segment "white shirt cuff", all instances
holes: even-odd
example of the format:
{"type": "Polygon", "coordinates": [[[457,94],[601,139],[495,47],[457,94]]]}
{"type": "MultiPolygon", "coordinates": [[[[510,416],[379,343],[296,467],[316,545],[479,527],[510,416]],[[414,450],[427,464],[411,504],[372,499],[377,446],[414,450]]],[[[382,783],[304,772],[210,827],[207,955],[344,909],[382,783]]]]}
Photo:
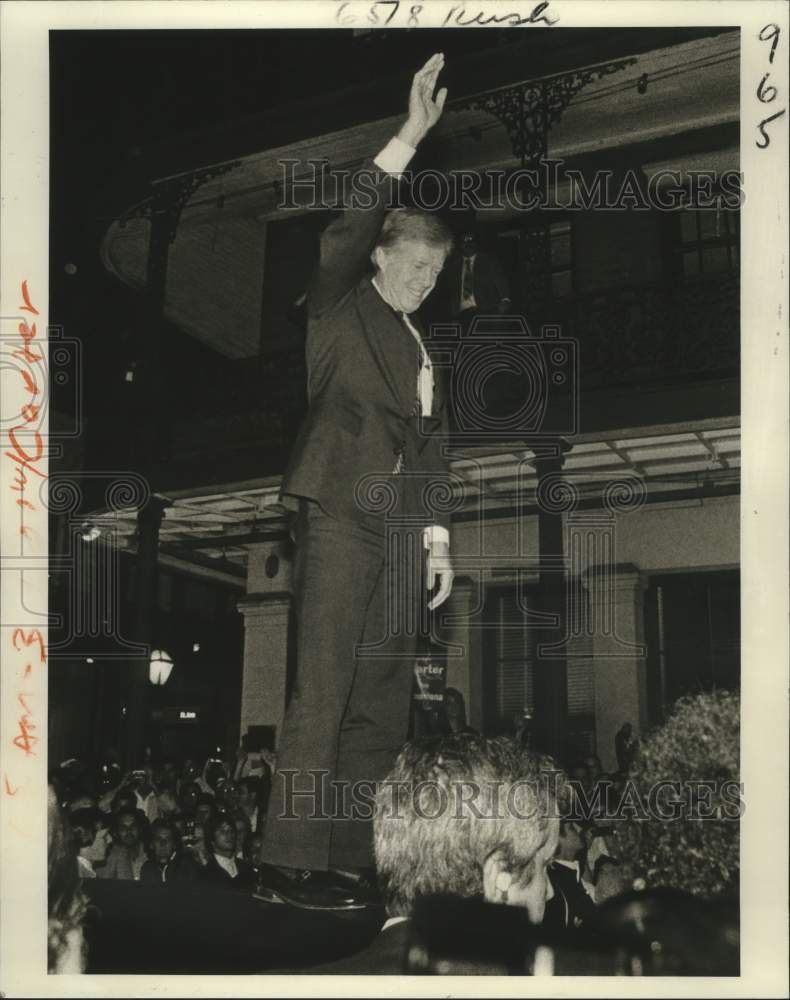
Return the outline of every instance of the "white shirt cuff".
{"type": "Polygon", "coordinates": [[[445,542],[449,547],[450,541],[450,535],[448,529],[440,525],[432,525],[423,529],[423,533],[424,547],[430,549],[435,542],[445,542]]]}
{"type": "Polygon", "coordinates": [[[398,175],[402,173],[414,155],[416,150],[395,135],[375,158],[374,162],[382,171],[392,174],[398,175]]]}

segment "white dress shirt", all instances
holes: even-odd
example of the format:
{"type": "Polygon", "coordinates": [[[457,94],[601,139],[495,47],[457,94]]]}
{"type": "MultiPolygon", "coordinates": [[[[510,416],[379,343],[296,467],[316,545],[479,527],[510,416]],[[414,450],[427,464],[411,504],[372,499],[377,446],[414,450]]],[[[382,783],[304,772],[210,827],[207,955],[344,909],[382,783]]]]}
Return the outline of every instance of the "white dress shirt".
{"type": "Polygon", "coordinates": [[[214,857],[219,866],[225,870],[232,878],[236,878],[238,874],[238,869],[235,858],[227,858],[221,855],[215,853],[214,857]]]}

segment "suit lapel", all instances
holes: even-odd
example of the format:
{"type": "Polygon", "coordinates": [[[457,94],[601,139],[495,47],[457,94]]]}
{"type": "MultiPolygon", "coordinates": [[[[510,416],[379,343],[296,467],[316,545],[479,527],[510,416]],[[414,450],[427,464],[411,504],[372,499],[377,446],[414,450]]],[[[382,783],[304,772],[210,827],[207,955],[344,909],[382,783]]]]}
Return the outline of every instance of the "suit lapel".
{"type": "Polygon", "coordinates": [[[412,336],[403,323],[367,279],[361,284],[358,301],[360,321],[366,330],[374,359],[399,408],[406,415],[412,410],[414,393],[397,376],[397,372],[392,360],[395,354],[393,347],[397,342],[397,338],[407,336],[413,340],[412,336]]]}

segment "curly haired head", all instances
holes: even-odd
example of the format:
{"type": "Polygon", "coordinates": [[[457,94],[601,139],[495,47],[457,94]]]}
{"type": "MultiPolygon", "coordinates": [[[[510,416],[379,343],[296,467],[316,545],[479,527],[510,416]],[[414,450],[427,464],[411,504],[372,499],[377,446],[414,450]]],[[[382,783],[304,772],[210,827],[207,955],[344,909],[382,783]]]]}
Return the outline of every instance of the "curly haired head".
{"type": "Polygon", "coordinates": [[[651,814],[649,818],[615,824],[614,833],[618,857],[631,862],[650,887],[671,887],[705,898],[737,894],[739,885],[740,777],[740,700],[737,694],[725,690],[680,698],[666,722],[648,735],[628,776],[645,802],[662,783],[680,787],[686,804],[695,795],[704,794],[704,809],[684,808],[677,818],[663,819],[651,814]]]}

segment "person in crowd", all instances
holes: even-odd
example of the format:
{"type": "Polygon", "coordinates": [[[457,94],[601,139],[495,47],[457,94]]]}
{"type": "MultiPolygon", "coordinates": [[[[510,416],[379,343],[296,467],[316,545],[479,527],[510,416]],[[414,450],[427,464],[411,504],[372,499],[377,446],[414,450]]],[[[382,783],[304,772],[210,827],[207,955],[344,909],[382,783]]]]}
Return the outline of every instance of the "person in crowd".
{"type": "Polygon", "coordinates": [[[101,879],[139,880],[142,867],[147,858],[144,840],[145,834],[144,820],[138,809],[122,809],[115,814],[112,830],[113,844],[107,856],[106,864],[97,872],[101,879]]]}
{"type": "Polygon", "coordinates": [[[226,767],[222,761],[216,758],[209,758],[205,764],[201,776],[197,779],[197,783],[204,794],[216,796],[217,787],[220,782],[226,780],[228,776],[226,767]]]}
{"type": "Polygon", "coordinates": [[[215,798],[203,792],[198,798],[193,819],[188,825],[189,850],[193,858],[201,868],[205,867],[210,857],[210,852],[206,835],[206,829],[217,818],[218,810],[215,798]]]}
{"type": "Polygon", "coordinates": [[[198,781],[201,773],[201,769],[192,757],[187,756],[184,760],[179,777],[179,783],[180,787],[189,783],[198,781]]]}
{"type": "Polygon", "coordinates": [[[447,687],[444,693],[442,705],[442,731],[447,734],[464,733],[474,733],[473,729],[467,725],[466,710],[464,698],[461,692],[452,687],[447,687]]]}
{"type": "Polygon", "coordinates": [[[585,850],[584,855],[583,880],[587,886],[595,886],[597,882],[596,869],[599,859],[604,858],[612,859],[612,850],[609,843],[610,837],[610,826],[602,822],[593,821],[586,824],[584,830],[585,850]]]}
{"type": "Polygon", "coordinates": [[[199,875],[200,868],[190,855],[183,850],[178,830],[172,820],[161,818],[151,823],[150,842],[147,859],[141,867],[140,882],[164,885],[195,882],[199,875]]]}
{"type": "Polygon", "coordinates": [[[515,739],[524,746],[528,748],[532,746],[533,736],[533,718],[531,712],[523,710],[513,714],[513,734],[515,739]]]}
{"type": "Polygon", "coordinates": [[[241,743],[233,769],[232,776],[237,783],[247,777],[255,777],[264,779],[271,776],[272,760],[272,754],[264,749],[252,750],[252,741],[249,733],[245,733],[242,737],[241,743]]]}
{"type": "Polygon", "coordinates": [[[216,816],[218,809],[215,797],[205,793],[201,793],[198,797],[194,812],[194,816],[196,825],[203,826],[216,816]]]}
{"type": "Polygon", "coordinates": [[[558,773],[550,759],[534,755],[508,738],[487,739],[471,734],[457,734],[407,744],[376,795],[374,826],[377,876],[389,916],[406,918],[420,895],[447,894],[479,897],[526,907],[533,922],[540,923],[551,891],[547,870],[559,841],[559,825],[550,775],[558,773]],[[474,802],[464,800],[464,788],[480,789],[474,802]],[[447,808],[438,810],[433,803],[448,802],[447,808]]]}
{"type": "Polygon", "coordinates": [[[105,864],[110,847],[110,833],[106,816],[96,807],[77,808],[68,814],[68,818],[74,844],[78,851],[77,858],[80,878],[97,878],[97,870],[105,864]]]}
{"type": "Polygon", "coordinates": [[[494,255],[479,251],[477,234],[471,229],[463,234],[459,252],[453,253],[448,260],[443,277],[443,283],[449,302],[451,316],[466,325],[476,315],[506,314],[512,306],[508,278],[494,255]]]}
{"type": "Polygon", "coordinates": [[[247,846],[252,833],[248,817],[237,808],[231,814],[236,827],[237,837],[237,846],[236,857],[246,860],[247,846]]]}
{"type": "Polygon", "coordinates": [[[627,775],[635,761],[639,751],[639,742],[633,731],[633,724],[626,720],[615,736],[615,750],[619,772],[623,775],[627,775]]]}
{"type": "Polygon", "coordinates": [[[252,892],[255,887],[256,878],[253,868],[244,859],[239,857],[237,851],[237,829],[232,817],[224,813],[220,813],[207,825],[205,834],[209,855],[207,863],[202,871],[202,879],[218,888],[252,892]]]}
{"type": "Polygon", "coordinates": [[[604,778],[604,773],[600,757],[594,753],[590,753],[584,759],[584,763],[586,774],[586,780],[588,787],[594,788],[598,782],[604,778]]]}
{"type": "Polygon", "coordinates": [[[77,859],[71,844],[69,827],[58,803],[56,790],[50,785],[48,789],[47,811],[48,815],[47,836],[48,911],[47,930],[47,967],[50,974],[79,974],[85,970],[86,958],[83,925],[87,907],[87,901],[83,893],[77,859]]]}
{"type": "Polygon", "coordinates": [[[114,815],[123,810],[133,810],[137,811],[137,797],[133,789],[126,782],[126,778],[124,780],[113,795],[110,806],[110,812],[114,815]]]}
{"type": "Polygon", "coordinates": [[[596,907],[628,892],[633,888],[634,876],[630,867],[607,855],[600,855],[596,861],[593,869],[594,883],[593,897],[596,907]]]}
{"type": "Polygon", "coordinates": [[[410,713],[413,661],[418,639],[416,628],[388,629],[388,595],[396,591],[406,603],[403,620],[416,622],[449,597],[453,576],[449,552],[449,514],[435,511],[428,492],[417,481],[447,482],[448,463],[441,444],[448,430],[446,401],[414,315],[433,288],[452,244],[452,236],[438,217],[411,208],[387,212],[388,193],[442,113],[447,89],[434,92],[445,58],[438,52],[414,75],[408,115],[399,132],[362,171],[371,181],[365,204],[353,199],[322,233],[320,259],[307,293],[307,353],[310,406],[282,481],[280,500],[294,514],[297,675],[283,725],[267,819],[262,880],[275,897],[298,906],[345,907],[373,864],[372,825],[363,813],[353,818],[333,818],[335,802],[318,802],[327,819],[316,819],[315,804],[290,796],[287,771],[295,771],[303,788],[316,768],[327,772],[326,789],[382,779],[407,735],[410,713]],[[386,494],[412,527],[400,530],[401,545],[386,544],[393,522],[380,498],[386,494]],[[358,646],[377,646],[375,655],[365,658],[358,646]],[[427,572],[422,579],[422,555],[427,551],[427,572]]]}
{"type": "Polygon", "coordinates": [[[159,808],[156,788],[154,783],[152,766],[148,765],[132,772],[129,783],[135,795],[137,807],[145,816],[149,824],[159,817],[159,808]]]}
{"type": "Polygon", "coordinates": [[[196,781],[183,781],[179,791],[178,800],[179,810],[181,814],[188,818],[194,818],[198,802],[202,793],[200,787],[196,781]]]}
{"type": "Polygon", "coordinates": [[[377,878],[388,917],[379,935],[369,947],[351,958],[309,970],[311,974],[364,973],[401,973],[411,914],[421,898],[435,896],[452,896],[523,907],[532,923],[541,924],[552,889],[547,870],[558,843],[559,823],[555,794],[563,781],[550,758],[539,756],[506,737],[484,738],[474,734],[463,733],[415,740],[405,746],[376,793],[374,827],[377,878]]]}
{"type": "Polygon", "coordinates": [[[177,788],[177,778],[171,761],[167,765],[163,764],[157,771],[154,777],[154,784],[156,803],[155,803],[157,818],[164,818],[171,817],[180,810],[177,788]]]}
{"type": "Polygon", "coordinates": [[[98,806],[104,812],[109,814],[112,810],[112,803],[118,789],[121,784],[122,774],[120,767],[116,762],[109,762],[101,765],[99,773],[99,783],[100,793],[98,801],[98,806]]]}
{"type": "Polygon", "coordinates": [[[553,896],[546,908],[544,927],[555,932],[581,927],[590,921],[594,914],[594,902],[590,892],[592,886],[585,884],[582,875],[584,865],[585,843],[582,830],[578,822],[562,819],[556,852],[548,870],[553,890],[553,896]]]}
{"type": "Polygon", "coordinates": [[[245,859],[251,866],[256,873],[259,871],[261,850],[262,850],[263,837],[263,833],[252,833],[247,843],[245,859]]]}
{"type": "Polygon", "coordinates": [[[649,888],[672,888],[706,899],[730,897],[737,900],[740,880],[740,818],[743,806],[740,787],[740,701],[737,693],[725,690],[682,697],[674,705],[667,720],[643,739],[640,751],[629,771],[629,778],[645,805],[645,817],[612,824],[611,853],[634,867],[636,875],[649,888]],[[694,790],[709,785],[704,795],[694,790]]]}
{"type": "Polygon", "coordinates": [[[215,796],[217,806],[220,810],[229,811],[235,810],[237,803],[237,790],[236,785],[230,778],[220,778],[216,785],[215,796]]]}
{"type": "Polygon", "coordinates": [[[257,832],[263,825],[263,810],[260,797],[262,786],[261,778],[248,776],[239,780],[237,788],[237,805],[247,818],[252,832],[257,832]]]}
{"type": "Polygon", "coordinates": [[[79,810],[90,810],[98,808],[98,803],[95,796],[87,793],[79,793],[69,798],[66,804],[66,808],[67,812],[72,813],[79,810]]]}

